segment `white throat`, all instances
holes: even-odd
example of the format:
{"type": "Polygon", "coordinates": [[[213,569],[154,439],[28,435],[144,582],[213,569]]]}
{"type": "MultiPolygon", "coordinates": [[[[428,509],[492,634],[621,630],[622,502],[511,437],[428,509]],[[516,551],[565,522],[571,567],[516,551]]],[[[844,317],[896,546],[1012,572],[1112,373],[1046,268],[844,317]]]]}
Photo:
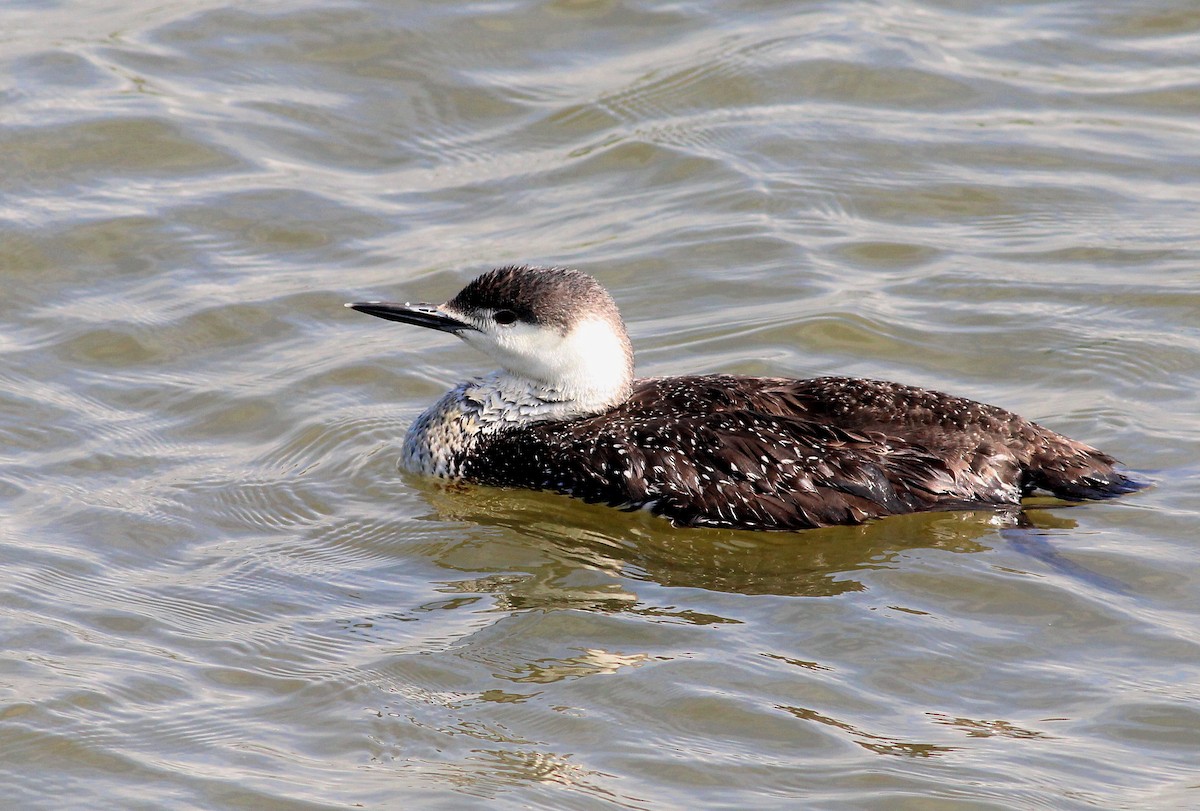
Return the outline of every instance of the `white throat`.
{"type": "Polygon", "coordinates": [[[501,362],[503,369],[480,380],[477,385],[493,388],[495,394],[509,402],[528,406],[531,398],[541,405],[526,411],[527,420],[565,419],[601,413],[624,401],[630,394],[632,382],[632,353],[623,328],[617,330],[610,321],[596,317],[583,319],[565,334],[548,327],[518,324],[500,334],[462,333],[461,338],[501,362]]]}

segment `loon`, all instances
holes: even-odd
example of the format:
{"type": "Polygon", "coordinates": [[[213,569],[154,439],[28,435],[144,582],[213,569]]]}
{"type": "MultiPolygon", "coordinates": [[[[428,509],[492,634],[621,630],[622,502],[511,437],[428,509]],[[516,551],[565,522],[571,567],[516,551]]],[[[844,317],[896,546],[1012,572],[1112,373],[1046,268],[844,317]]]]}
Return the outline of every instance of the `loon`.
{"type": "Polygon", "coordinates": [[[632,346],[614,300],[596,280],[581,271],[557,267],[506,266],[482,274],[443,305],[359,301],[345,306],[377,317],[451,333],[493,358],[500,370],[455,386],[415,420],[404,440],[401,466],[409,471],[477,484],[546,490],[626,509],[648,509],[678,525],[756,530],[793,530],[862,522],[888,515],[921,511],[1012,507],[1037,488],[1067,500],[1104,499],[1136,490],[1144,485],[1122,473],[1113,457],[1000,408],[930,390],[890,382],[844,377],[801,379],[707,375],[634,379],[632,346]]]}

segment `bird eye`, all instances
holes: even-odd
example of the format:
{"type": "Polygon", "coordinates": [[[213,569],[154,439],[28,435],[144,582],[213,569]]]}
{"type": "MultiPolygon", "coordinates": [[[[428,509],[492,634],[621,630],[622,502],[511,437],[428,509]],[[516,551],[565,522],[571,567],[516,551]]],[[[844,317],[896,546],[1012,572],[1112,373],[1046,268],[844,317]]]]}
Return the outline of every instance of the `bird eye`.
{"type": "Polygon", "coordinates": [[[494,313],[493,318],[496,323],[503,325],[509,325],[513,323],[517,320],[517,314],[510,310],[499,310],[494,313]]]}

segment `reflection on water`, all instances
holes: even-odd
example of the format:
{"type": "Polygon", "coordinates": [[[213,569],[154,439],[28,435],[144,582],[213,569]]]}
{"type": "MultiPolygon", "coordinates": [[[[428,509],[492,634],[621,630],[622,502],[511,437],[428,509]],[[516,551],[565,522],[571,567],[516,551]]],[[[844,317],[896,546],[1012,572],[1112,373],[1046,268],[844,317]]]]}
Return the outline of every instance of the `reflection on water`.
{"type": "Polygon", "coordinates": [[[1200,637],[1195,545],[1200,370],[1195,199],[1200,163],[1195,118],[1200,15],[1184,0],[1139,4],[849,2],[546,3],[101,3],[0,3],[0,322],[0,771],[6,805],[183,808],[432,808],[917,807],[1192,807],[1195,803],[1200,637]],[[901,517],[862,527],[776,535],[676,530],[658,520],[543,494],[435,486],[397,473],[398,444],[411,417],[481,360],[455,342],[366,323],[341,309],[348,298],[435,298],[487,267],[512,261],[581,266],[615,293],[639,351],[639,373],[856,374],[936,387],[1002,405],[1102,447],[1155,478],[1155,488],[1102,506],[1029,505],[1028,514],[950,513],[901,517]]]}
{"type": "MultiPolygon", "coordinates": [[[[1011,511],[937,512],[898,516],[860,526],[826,528],[798,533],[765,533],[679,528],[645,513],[628,513],[597,505],[585,505],[558,495],[450,484],[405,477],[430,502],[437,520],[467,522],[506,529],[506,537],[518,537],[542,563],[530,572],[531,560],[521,563],[527,572],[519,581],[473,580],[455,584],[456,589],[504,592],[506,607],[593,607],[619,610],[621,602],[636,603],[636,596],[612,592],[628,576],[664,585],[751,594],[831,596],[865,588],[852,573],[892,566],[899,551],[926,548],[965,553],[987,551],[1000,541],[1061,570],[1116,589],[1116,582],[1091,574],[1059,555],[1039,530],[1068,530],[1078,525],[1063,513],[1011,511]],[[598,581],[585,585],[577,582],[581,566],[594,573],[598,581]],[[566,580],[570,587],[555,588],[566,580]]],[[[442,560],[444,566],[473,568],[481,564],[442,560]]],[[[1063,512],[1071,506],[1057,502],[1063,512]]]]}
{"type": "Polygon", "coordinates": [[[870,733],[857,729],[853,725],[824,716],[812,710],[796,707],[781,707],[802,721],[809,721],[829,727],[844,733],[859,746],[875,754],[892,755],[915,757],[936,757],[953,752],[956,748],[927,743],[909,742],[870,733]]]}

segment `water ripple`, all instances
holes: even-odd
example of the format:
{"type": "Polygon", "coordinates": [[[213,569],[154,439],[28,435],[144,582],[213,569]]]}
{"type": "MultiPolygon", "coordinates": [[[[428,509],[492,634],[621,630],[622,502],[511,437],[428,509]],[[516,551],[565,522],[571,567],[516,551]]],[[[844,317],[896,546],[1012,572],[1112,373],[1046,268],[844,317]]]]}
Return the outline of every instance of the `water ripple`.
{"type": "Polygon", "coordinates": [[[0,8],[0,92],[7,114],[0,179],[0,478],[1,770],[10,806],[86,797],[94,807],[325,808],[364,806],[616,808],[956,804],[1033,808],[1186,805],[1196,746],[1196,398],[1200,377],[1195,235],[1199,15],[1179,0],[1122,8],[1054,3],[622,3],[605,0],[533,0],[484,5],[378,3],[233,5],[223,0],[190,0],[169,6],[9,3],[0,8]],[[581,265],[614,291],[636,340],[641,373],[854,374],[911,381],[997,402],[1108,449],[1153,479],[1153,488],[1118,502],[1073,507],[1037,502],[1021,517],[979,513],[923,515],[796,536],[677,530],[657,520],[543,494],[439,485],[398,473],[399,442],[410,419],[452,382],[487,366],[449,337],[365,320],[339,306],[352,298],[445,299],[480,268],[525,261],[581,265]]]}

